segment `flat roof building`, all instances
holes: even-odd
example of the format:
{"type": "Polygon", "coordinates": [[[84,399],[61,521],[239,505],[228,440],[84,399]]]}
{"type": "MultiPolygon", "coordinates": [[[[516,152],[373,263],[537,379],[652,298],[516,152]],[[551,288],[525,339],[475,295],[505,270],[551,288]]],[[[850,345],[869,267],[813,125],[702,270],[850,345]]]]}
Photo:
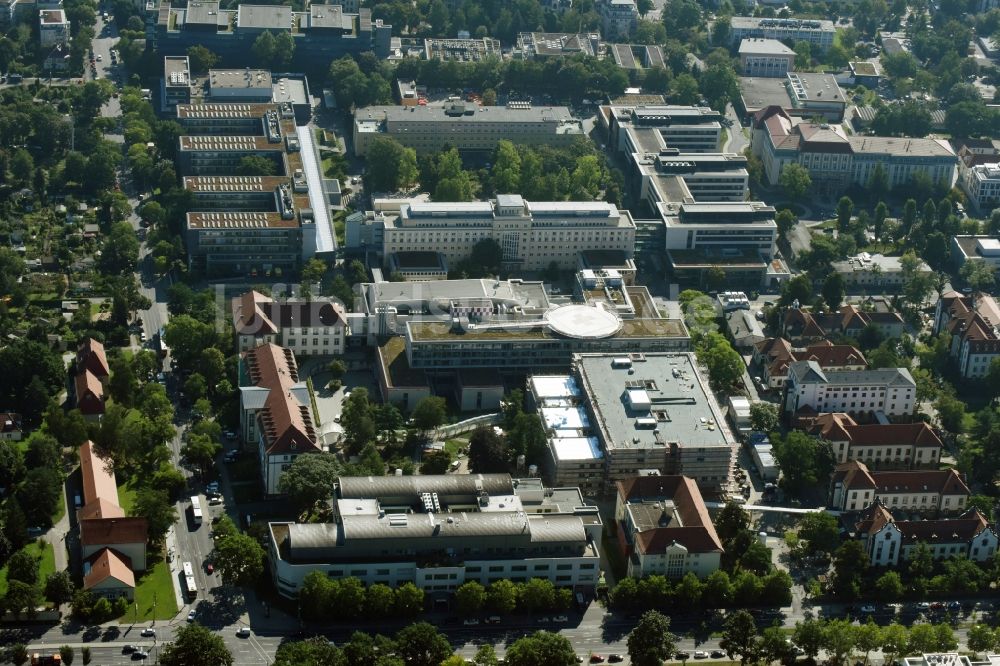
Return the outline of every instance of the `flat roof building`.
{"type": "Polygon", "coordinates": [[[778,40],[765,38],[744,38],[739,45],[738,51],[741,71],[746,76],[776,78],[783,78],[788,72],[793,71],[796,54],[793,50],[778,40]]]}
{"type": "Polygon", "coordinates": [[[577,55],[596,56],[600,43],[600,35],[596,33],[587,34],[525,32],[518,34],[515,54],[525,59],[536,58],[570,56],[577,55]]]}
{"type": "MultiPolygon", "coordinates": [[[[193,194],[194,205],[187,215],[186,236],[190,268],[212,275],[269,275],[279,271],[295,271],[311,256],[333,252],[337,247],[330,213],[340,189],[324,178],[312,129],[296,123],[296,107],[291,101],[280,104],[237,102],[231,103],[177,104],[176,119],[190,133],[180,136],[177,160],[187,190],[193,194]],[[274,176],[237,176],[242,160],[246,157],[261,157],[273,165],[274,176]]],[[[268,98],[271,94],[271,74],[266,75],[268,98]]]]}
{"type": "Polygon", "coordinates": [[[612,105],[601,109],[602,122],[607,122],[609,137],[609,146],[613,146],[615,150],[628,154],[636,152],[652,152],[657,144],[662,148],[674,148],[683,153],[715,153],[719,151],[722,131],[721,115],[708,107],[673,105],[612,105]],[[642,133],[654,135],[641,138],[642,133]]]}
{"type": "Polygon", "coordinates": [[[736,44],[747,38],[764,38],[782,41],[805,41],[823,51],[828,50],[833,44],[836,28],[833,22],[829,20],[765,18],[759,17],[733,16],[731,20],[730,37],[731,41],[736,44]]]}
{"type": "MultiPolygon", "coordinates": [[[[858,288],[885,290],[901,290],[906,280],[899,256],[887,256],[877,253],[863,252],[841,261],[832,262],[831,266],[835,272],[841,275],[847,289],[858,288]]],[[[925,262],[919,261],[916,271],[916,275],[930,275],[933,271],[925,262]]]]}
{"type": "Polygon", "coordinates": [[[424,39],[424,51],[426,60],[434,60],[464,62],[480,62],[489,58],[502,58],[502,51],[500,41],[489,37],[478,39],[448,39],[428,38],[424,39]]]}
{"type": "Polygon", "coordinates": [[[307,573],[320,570],[332,577],[355,577],[367,585],[382,583],[394,587],[410,582],[429,592],[452,592],[470,579],[486,585],[501,579],[522,582],[535,578],[548,579],[560,588],[594,588],[598,582],[600,562],[597,546],[603,527],[596,507],[587,506],[577,488],[545,488],[538,479],[512,479],[507,475],[460,474],[435,476],[338,478],[334,499],[334,522],[318,524],[273,523],[269,525],[271,571],[280,594],[293,599],[307,573]]]}
{"type": "Polygon", "coordinates": [[[840,87],[835,76],[829,74],[789,72],[780,77],[745,76],[739,77],[740,102],[747,118],[751,118],[772,106],[781,107],[788,115],[810,119],[819,116],[831,123],[843,122],[847,106],[847,98],[840,87]]]}
{"type": "Polygon", "coordinates": [[[356,156],[364,156],[372,140],[380,135],[395,139],[405,146],[414,148],[418,153],[432,153],[450,145],[462,151],[492,152],[500,140],[509,140],[516,144],[567,146],[585,136],[581,120],[574,119],[569,108],[554,106],[533,107],[528,103],[511,102],[508,106],[480,106],[474,102],[455,101],[442,106],[431,105],[366,107],[355,112],[353,128],[354,148],[356,156]]]}
{"type": "Polygon", "coordinates": [[[728,486],[735,452],[734,441],[713,394],[708,390],[690,353],[609,353],[579,353],[573,355],[573,385],[565,379],[546,378],[544,382],[529,381],[529,388],[548,434],[549,458],[547,474],[570,483],[575,476],[579,486],[594,494],[610,492],[613,483],[634,477],[642,470],[658,470],[667,474],[681,474],[692,477],[701,488],[717,494],[728,486]]]}
{"type": "Polygon", "coordinates": [[[366,236],[381,239],[380,247],[373,248],[385,259],[392,253],[406,251],[441,252],[451,266],[469,257],[475,244],[485,238],[492,238],[503,246],[503,264],[517,270],[542,270],[554,263],[564,270],[574,268],[579,252],[597,249],[621,250],[630,259],[634,250],[635,226],[630,213],[606,202],[529,202],[515,194],[498,194],[494,200],[478,202],[412,202],[401,205],[399,214],[374,214],[349,218],[347,224],[348,249],[357,249],[350,242],[360,243],[366,236]],[[372,227],[367,233],[359,227],[372,227]]]}
{"type": "Polygon", "coordinates": [[[179,104],[189,104],[191,100],[191,94],[192,82],[188,56],[165,56],[164,61],[164,75],[161,81],[161,88],[162,110],[170,112],[179,104]]]}
{"type": "Polygon", "coordinates": [[[48,9],[40,9],[38,13],[39,23],[39,41],[41,48],[51,48],[57,45],[67,45],[70,40],[70,22],[67,18],[64,10],[60,8],[52,8],[48,9]]]}

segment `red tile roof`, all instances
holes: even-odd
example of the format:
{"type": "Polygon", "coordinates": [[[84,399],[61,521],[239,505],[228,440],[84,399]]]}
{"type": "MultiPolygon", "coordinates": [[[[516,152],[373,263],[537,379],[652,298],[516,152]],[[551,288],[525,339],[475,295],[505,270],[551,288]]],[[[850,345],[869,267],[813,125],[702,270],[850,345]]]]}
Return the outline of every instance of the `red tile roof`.
{"type": "Polygon", "coordinates": [[[270,454],[292,451],[300,453],[320,450],[317,440],[308,405],[303,405],[291,391],[298,381],[297,368],[292,351],[273,344],[264,344],[244,353],[244,357],[249,376],[255,385],[269,389],[264,405],[258,414],[265,440],[265,451],[270,454]]]}
{"type": "Polygon", "coordinates": [[[956,470],[918,470],[910,471],[900,470],[870,471],[866,465],[859,461],[850,461],[837,466],[834,475],[834,481],[841,480],[847,489],[875,489],[879,494],[933,492],[942,495],[953,495],[968,496],[971,492],[956,470]]]}
{"type": "Polygon", "coordinates": [[[148,520],[143,517],[123,517],[119,518],[89,519],[80,521],[80,541],[83,546],[124,544],[145,544],[148,536],[148,520]]]}
{"type": "Polygon", "coordinates": [[[76,364],[78,373],[85,369],[90,370],[97,378],[103,378],[108,377],[110,373],[105,351],[104,345],[98,341],[92,338],[87,338],[80,343],[77,353],[76,364]]]}
{"type": "Polygon", "coordinates": [[[858,425],[848,414],[838,413],[824,413],[812,419],[808,431],[830,441],[848,441],[854,446],[881,446],[899,444],[909,446],[940,448],[944,445],[932,428],[926,422],[881,424],[877,423],[858,425]]]}
{"type": "Polygon", "coordinates": [[[84,415],[101,414],[105,411],[103,386],[97,376],[88,369],[85,369],[74,377],[74,383],[77,406],[84,415]]]}
{"type": "Polygon", "coordinates": [[[125,555],[115,550],[108,548],[103,548],[87,560],[89,570],[84,577],[84,589],[90,589],[110,578],[114,579],[129,587],[135,588],[135,578],[131,566],[131,560],[125,555]]]}
{"type": "Polygon", "coordinates": [[[240,335],[252,335],[259,336],[276,334],[281,328],[292,327],[330,327],[346,324],[346,316],[341,304],[328,301],[275,302],[270,298],[256,291],[251,291],[233,299],[231,305],[235,331],[240,335]]]}
{"type": "Polygon", "coordinates": [[[913,521],[896,521],[880,501],[876,501],[864,513],[861,520],[856,524],[857,533],[875,534],[891,522],[901,532],[904,545],[922,542],[930,544],[945,543],[968,542],[985,530],[992,529],[984,515],[975,508],[971,509],[957,518],[913,521]]]}
{"type": "Polygon", "coordinates": [[[630,477],[630,479],[616,482],[619,498],[625,502],[648,502],[665,499],[671,500],[680,518],[681,526],[656,527],[636,534],[636,545],[640,552],[647,553],[660,552],[675,542],[683,546],[690,552],[722,552],[723,548],[696,483],[689,477],[675,475],[655,476],[630,477]]]}
{"type": "Polygon", "coordinates": [[[93,442],[89,440],[79,447],[80,466],[83,489],[83,499],[85,506],[95,502],[101,501],[117,507],[119,501],[115,476],[111,462],[99,457],[95,450],[93,442]]]}

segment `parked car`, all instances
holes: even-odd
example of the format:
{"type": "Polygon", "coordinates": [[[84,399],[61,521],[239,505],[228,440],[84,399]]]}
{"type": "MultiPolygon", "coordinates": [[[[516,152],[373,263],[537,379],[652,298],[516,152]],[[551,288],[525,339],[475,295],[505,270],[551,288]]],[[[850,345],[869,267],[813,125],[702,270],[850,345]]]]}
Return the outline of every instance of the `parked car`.
{"type": "Polygon", "coordinates": [[[590,658],[590,663],[604,663],[605,661],[604,657],[598,654],[592,654],[590,658]]]}
{"type": "Polygon", "coordinates": [[[140,650],[133,651],[131,659],[136,660],[144,660],[148,658],[148,653],[144,650],[140,650]]]}
{"type": "Polygon", "coordinates": [[[720,659],[726,657],[726,652],[717,649],[710,652],[710,657],[713,659],[720,659]]]}
{"type": "Polygon", "coordinates": [[[695,659],[705,659],[709,657],[709,653],[706,651],[698,650],[700,651],[695,651],[693,655],[695,659]]]}
{"type": "Polygon", "coordinates": [[[608,663],[620,663],[624,661],[624,657],[619,654],[610,654],[608,657],[608,663]]]}
{"type": "Polygon", "coordinates": [[[245,626],[239,628],[236,633],[236,636],[242,638],[247,638],[251,636],[251,629],[245,626]]]}
{"type": "Polygon", "coordinates": [[[155,629],[151,628],[152,627],[148,627],[141,630],[140,636],[145,637],[155,637],[156,635],[155,629]]]}
{"type": "Polygon", "coordinates": [[[466,618],[463,622],[463,626],[478,626],[480,623],[479,619],[475,618],[466,618]]]}
{"type": "Polygon", "coordinates": [[[691,658],[690,653],[682,651],[675,654],[675,659],[685,661],[691,658]]]}
{"type": "Polygon", "coordinates": [[[568,622],[568,617],[565,615],[557,615],[552,618],[552,621],[558,623],[563,623],[568,622]]]}
{"type": "Polygon", "coordinates": [[[876,606],[869,604],[865,604],[867,605],[862,605],[860,609],[861,613],[872,614],[876,612],[876,606]]]}
{"type": "Polygon", "coordinates": [[[196,618],[196,610],[192,609],[193,610],[190,610],[187,616],[187,621],[190,622],[194,622],[196,618]]]}
{"type": "Polygon", "coordinates": [[[131,644],[127,644],[122,647],[122,653],[125,654],[131,653],[137,650],[136,646],[131,644]]]}

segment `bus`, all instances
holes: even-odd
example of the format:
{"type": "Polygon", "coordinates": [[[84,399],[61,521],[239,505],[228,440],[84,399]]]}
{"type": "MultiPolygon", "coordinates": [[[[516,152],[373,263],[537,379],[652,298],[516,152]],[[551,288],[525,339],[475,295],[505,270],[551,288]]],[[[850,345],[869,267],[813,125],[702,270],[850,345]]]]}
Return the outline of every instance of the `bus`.
{"type": "Polygon", "coordinates": [[[195,525],[200,525],[202,522],[203,516],[199,498],[197,495],[191,497],[192,518],[195,525]]]}
{"type": "Polygon", "coordinates": [[[195,581],[192,563],[187,561],[183,563],[183,573],[185,581],[184,589],[186,598],[190,601],[194,600],[197,596],[197,586],[195,581]]]}

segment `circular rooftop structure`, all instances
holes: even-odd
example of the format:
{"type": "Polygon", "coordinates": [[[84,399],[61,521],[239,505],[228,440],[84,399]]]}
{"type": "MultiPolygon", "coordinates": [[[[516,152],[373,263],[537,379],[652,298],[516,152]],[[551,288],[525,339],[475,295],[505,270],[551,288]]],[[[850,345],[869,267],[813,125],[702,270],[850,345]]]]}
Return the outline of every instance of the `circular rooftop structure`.
{"type": "Polygon", "coordinates": [[[622,322],[617,315],[600,307],[588,305],[573,304],[559,307],[549,310],[545,315],[549,328],[554,332],[570,338],[581,339],[599,339],[613,336],[621,330],[622,322]]]}

